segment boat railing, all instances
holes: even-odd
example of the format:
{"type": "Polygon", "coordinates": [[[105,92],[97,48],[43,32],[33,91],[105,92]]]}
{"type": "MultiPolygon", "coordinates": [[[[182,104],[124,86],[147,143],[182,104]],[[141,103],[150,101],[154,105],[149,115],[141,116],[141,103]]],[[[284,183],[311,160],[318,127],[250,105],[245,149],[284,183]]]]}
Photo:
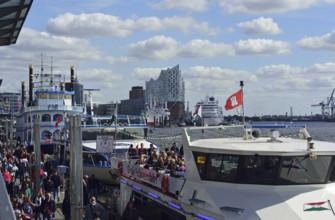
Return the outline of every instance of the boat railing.
{"type": "MultiPolygon", "coordinates": [[[[171,176],[169,170],[164,168],[165,169],[157,169],[153,166],[148,166],[144,164],[137,164],[138,159],[120,158],[112,158],[111,160],[112,168],[121,176],[132,179],[136,179],[137,181],[142,182],[149,184],[164,193],[169,193],[177,196],[186,180],[186,175],[171,176]]],[[[126,181],[121,181],[125,184],[126,184],[126,181]]]]}
{"type": "Polygon", "coordinates": [[[66,111],[74,111],[83,112],[83,107],[81,106],[62,105],[59,105],[55,104],[57,105],[53,105],[37,106],[33,106],[27,107],[26,112],[37,111],[57,110],[66,111]]]}

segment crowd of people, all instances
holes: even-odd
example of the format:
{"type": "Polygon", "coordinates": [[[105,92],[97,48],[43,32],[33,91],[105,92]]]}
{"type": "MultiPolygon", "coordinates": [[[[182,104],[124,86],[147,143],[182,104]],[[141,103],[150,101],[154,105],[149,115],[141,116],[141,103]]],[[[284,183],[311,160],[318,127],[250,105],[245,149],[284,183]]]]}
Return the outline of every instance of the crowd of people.
{"type": "MultiPolygon", "coordinates": [[[[63,182],[57,170],[57,167],[50,160],[44,161],[44,155],[41,156],[40,172],[36,175],[40,175],[40,187],[35,187],[35,170],[32,166],[34,159],[34,153],[29,151],[27,145],[16,140],[14,144],[8,145],[4,131],[0,131],[0,171],[3,177],[7,191],[9,197],[17,220],[33,219],[38,220],[50,220],[54,218],[56,209],[56,202],[61,203],[61,210],[65,220],[71,220],[71,210],[70,193],[68,189],[65,190],[63,201],[60,201],[61,197],[61,187],[63,182]],[[39,189],[36,193],[34,189],[39,189]]],[[[84,214],[86,220],[99,220],[104,210],[103,206],[96,202],[98,195],[98,191],[100,183],[94,174],[89,177],[85,175],[83,181],[85,182],[84,191],[84,203],[85,207],[84,214]]]]}
{"type": "Polygon", "coordinates": [[[180,177],[182,172],[186,171],[184,157],[183,144],[178,148],[177,144],[175,141],[170,148],[165,148],[164,150],[160,150],[160,152],[155,148],[153,144],[150,144],[150,149],[145,149],[143,143],[140,144],[140,147],[137,146],[135,147],[131,144],[128,150],[128,155],[130,158],[134,158],[138,157],[137,164],[141,164],[145,168],[151,167],[156,170],[165,170],[173,177],[180,177]]]}
{"type": "Polygon", "coordinates": [[[38,175],[40,175],[40,187],[38,192],[34,192],[35,190],[34,183],[36,174],[31,168],[31,161],[34,159],[33,154],[28,151],[26,145],[18,141],[14,144],[9,145],[7,142],[3,130],[0,133],[0,172],[2,173],[6,188],[12,204],[16,218],[19,219],[43,219],[47,220],[52,219],[56,210],[55,199],[60,200],[60,193],[61,179],[56,169],[55,170],[50,162],[45,163],[41,162],[41,169],[38,175]]]}

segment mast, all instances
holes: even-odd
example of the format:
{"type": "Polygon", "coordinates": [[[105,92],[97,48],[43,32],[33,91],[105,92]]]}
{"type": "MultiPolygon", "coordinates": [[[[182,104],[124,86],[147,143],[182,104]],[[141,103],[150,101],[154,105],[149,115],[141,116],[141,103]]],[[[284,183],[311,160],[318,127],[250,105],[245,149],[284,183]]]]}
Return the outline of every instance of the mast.
{"type": "Polygon", "coordinates": [[[245,121],[244,106],[244,102],[243,97],[244,99],[243,90],[244,82],[242,81],[240,81],[241,90],[242,96],[242,119],[243,125],[245,125],[245,121]]]}

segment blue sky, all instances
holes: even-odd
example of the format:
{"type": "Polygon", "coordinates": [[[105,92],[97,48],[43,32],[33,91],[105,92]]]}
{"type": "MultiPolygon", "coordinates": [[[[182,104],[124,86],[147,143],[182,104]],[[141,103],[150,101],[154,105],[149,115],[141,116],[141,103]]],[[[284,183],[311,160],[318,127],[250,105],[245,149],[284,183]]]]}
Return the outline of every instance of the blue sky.
{"type": "MultiPolygon", "coordinates": [[[[240,81],[244,80],[244,106],[246,115],[289,114],[292,106],[294,115],[308,115],[321,113],[321,107],[310,107],[327,99],[335,87],[335,27],[334,22],[335,0],[284,0],[280,1],[266,0],[157,0],[145,1],[123,0],[35,0],[16,44],[8,47],[0,47],[0,77],[4,79],[0,92],[18,92],[21,87],[21,81],[28,81],[28,64],[35,64],[35,72],[38,72],[42,52],[46,65],[53,56],[55,73],[65,73],[69,82],[71,65],[75,65],[77,78],[87,88],[100,88],[99,92],[94,93],[94,101],[102,103],[127,99],[132,86],[145,86],[145,82],[151,78],[157,78],[161,70],[173,67],[179,63],[186,86],[186,98],[192,111],[196,102],[208,95],[214,95],[223,107],[227,98],[238,90],[240,81]]],[[[238,113],[235,109],[223,113],[229,115],[238,113]]]]}

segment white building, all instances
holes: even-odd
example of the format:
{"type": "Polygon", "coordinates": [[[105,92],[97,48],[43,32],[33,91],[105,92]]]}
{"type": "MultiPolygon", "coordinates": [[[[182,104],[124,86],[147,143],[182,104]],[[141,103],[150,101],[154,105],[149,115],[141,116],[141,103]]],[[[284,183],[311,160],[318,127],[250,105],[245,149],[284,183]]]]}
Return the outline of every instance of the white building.
{"type": "Polygon", "coordinates": [[[178,65],[170,69],[169,67],[167,70],[161,70],[159,77],[155,80],[151,78],[149,81],[146,81],[146,103],[150,103],[150,99],[154,100],[156,104],[173,103],[180,102],[185,103],[185,83],[181,75],[181,72],[178,65]]]}

